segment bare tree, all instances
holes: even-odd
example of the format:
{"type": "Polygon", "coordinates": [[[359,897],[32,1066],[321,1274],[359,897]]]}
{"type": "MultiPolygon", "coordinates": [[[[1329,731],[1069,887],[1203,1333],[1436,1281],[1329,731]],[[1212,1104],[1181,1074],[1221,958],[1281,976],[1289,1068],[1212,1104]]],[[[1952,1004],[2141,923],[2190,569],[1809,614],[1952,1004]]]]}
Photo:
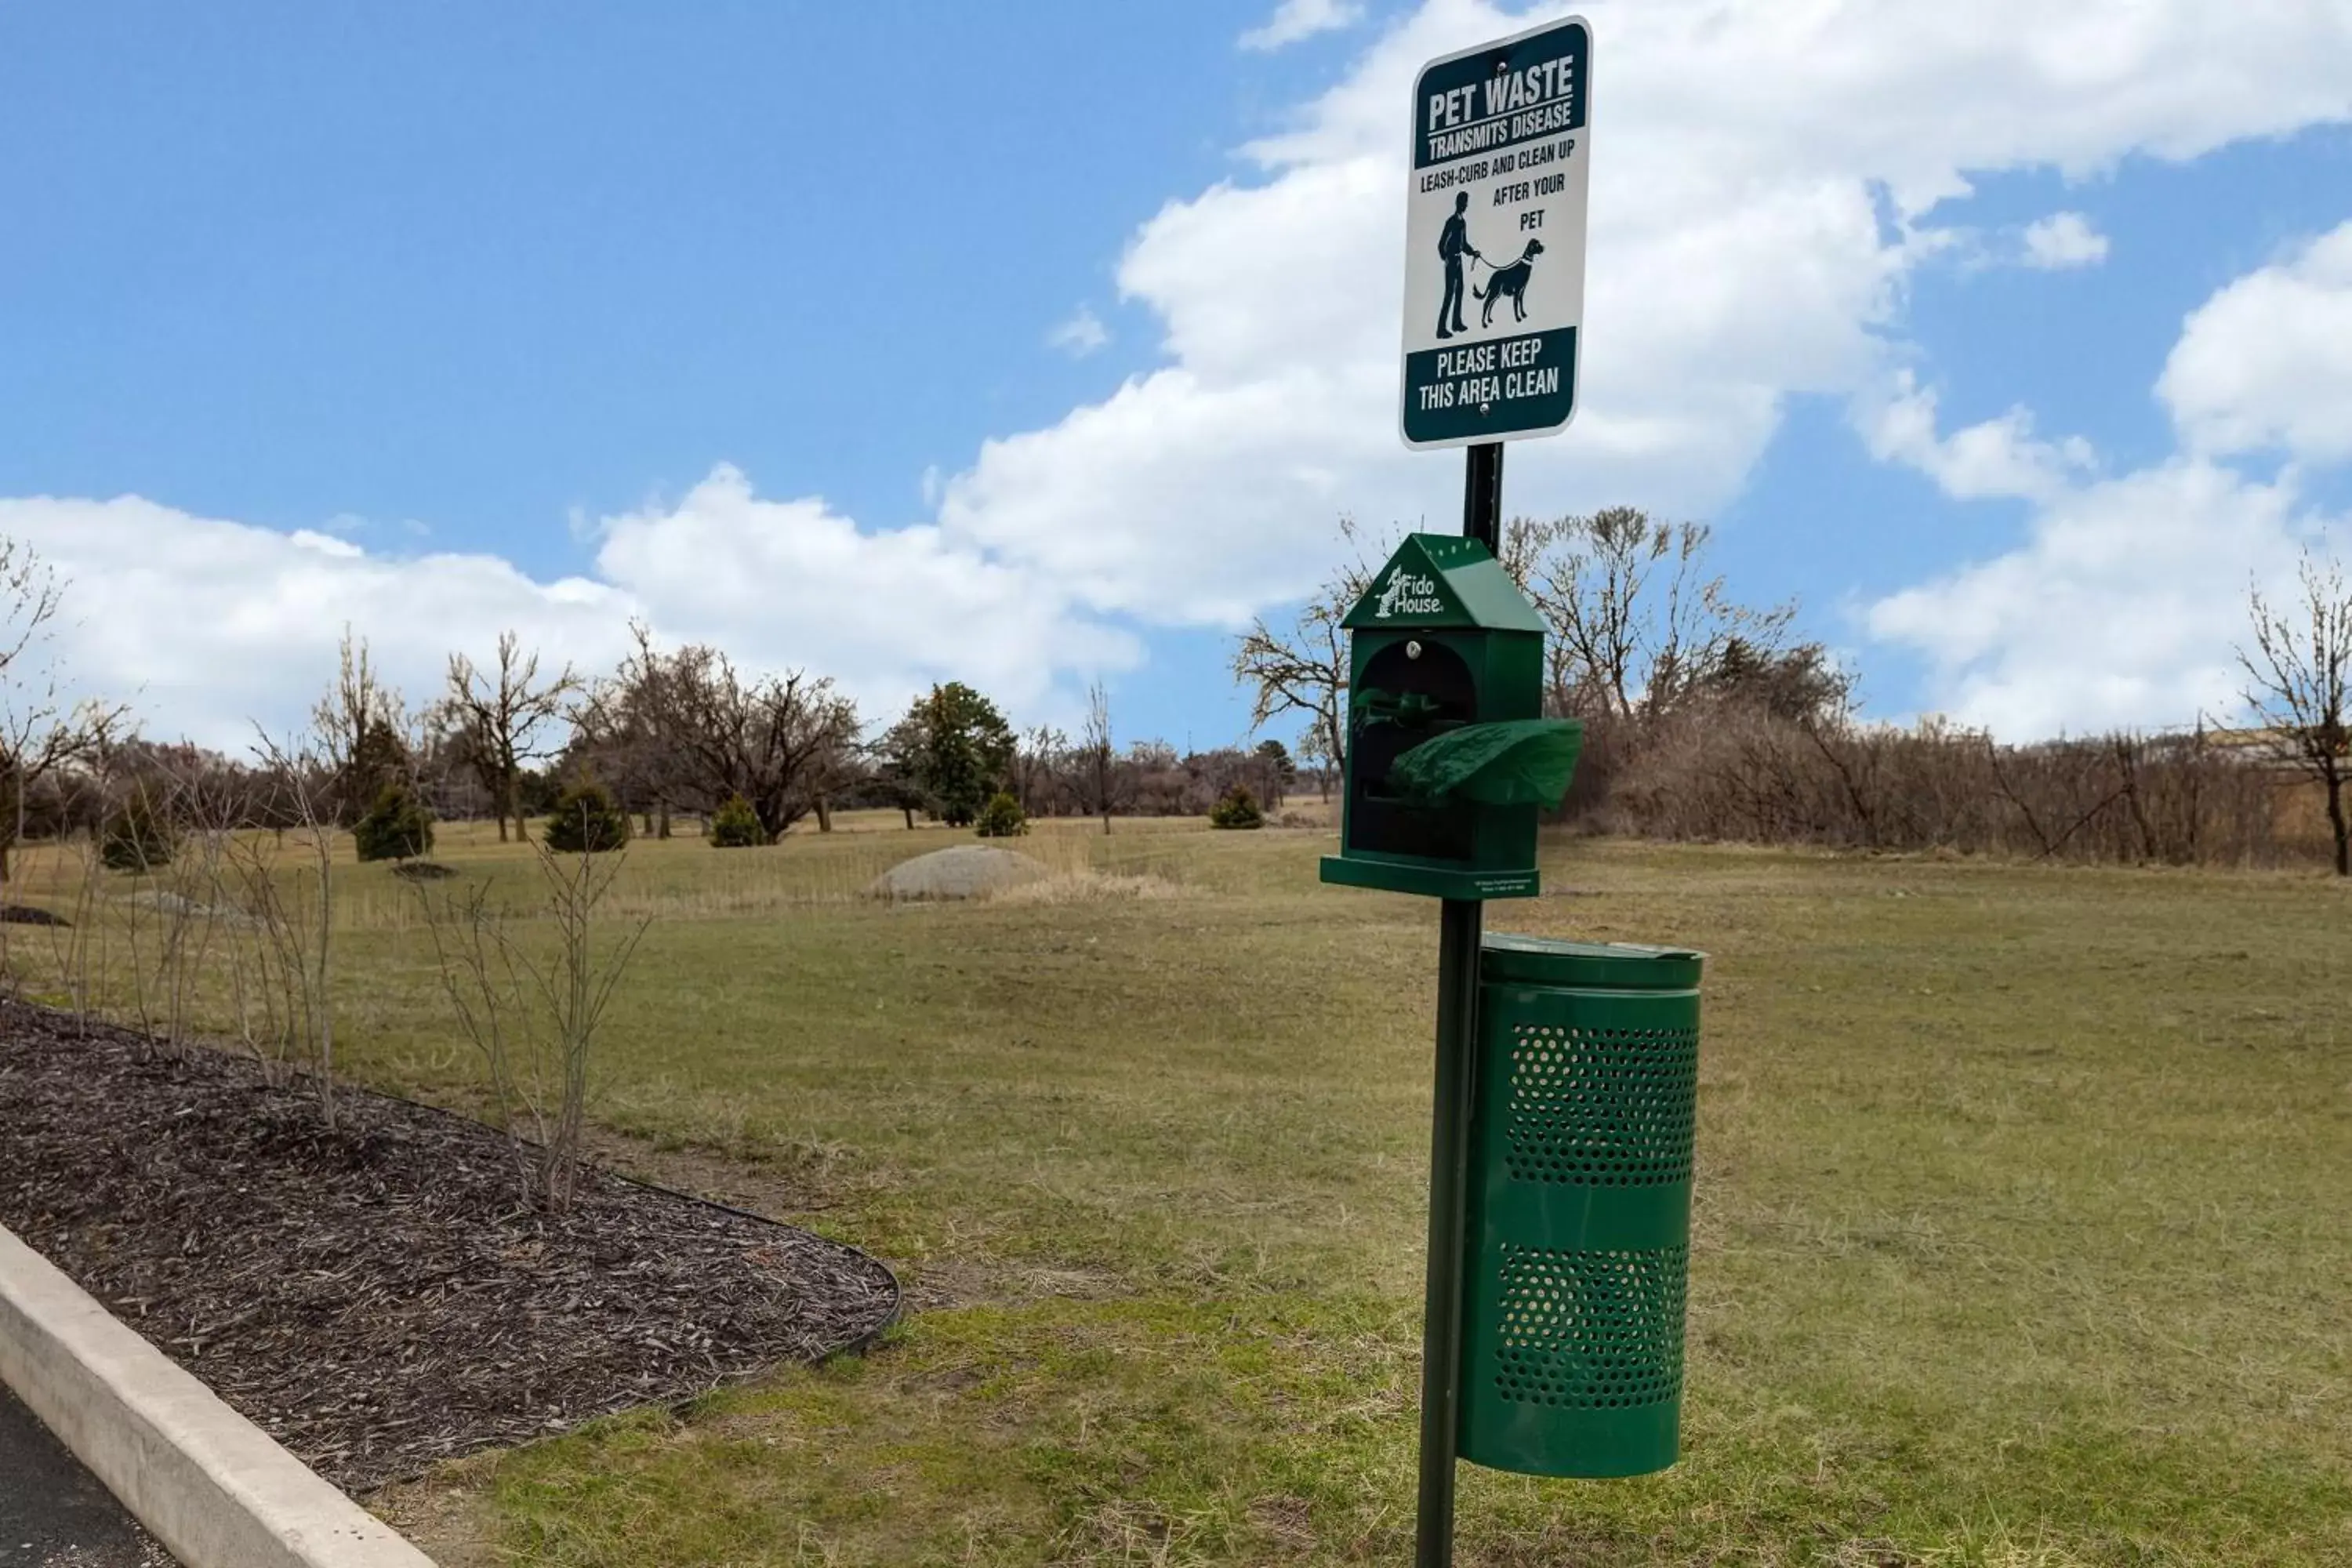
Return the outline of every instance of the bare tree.
{"type": "Polygon", "coordinates": [[[49,646],[67,585],[34,551],[16,540],[0,535],[0,890],[10,879],[12,852],[25,837],[27,802],[32,792],[55,773],[87,757],[118,728],[126,710],[99,701],[68,704],[59,693],[57,665],[49,646]]]}
{"type": "Polygon", "coordinates": [[[399,692],[383,682],[373,664],[366,639],[355,637],[347,625],[340,645],[337,680],[313,707],[310,749],[330,773],[332,791],[330,816],[334,825],[348,826],[368,809],[381,787],[409,772],[413,748],[404,704],[399,692]]]}
{"type": "Polygon", "coordinates": [[[2297,600],[2286,609],[2276,608],[2256,587],[2248,595],[2254,647],[2237,651],[2248,682],[2242,700],[2267,731],[2268,749],[2275,759],[2321,784],[2334,842],[2334,864],[2337,876],[2352,876],[2352,826],[2348,826],[2344,798],[2346,778],[2352,771],[2352,597],[2339,563],[2319,561],[2306,550],[2299,565],[2297,600]]]}
{"type": "Polygon", "coordinates": [[[1340,622],[1354,601],[1326,592],[1308,601],[1286,633],[1276,633],[1261,616],[1240,639],[1231,667],[1236,679],[1253,688],[1251,728],[1254,731],[1284,712],[1301,711],[1317,741],[1315,750],[1338,767],[1343,765],[1347,748],[1343,706],[1349,678],[1349,644],[1340,622]]]}
{"type": "Polygon", "coordinates": [[[1048,725],[1039,724],[1022,731],[1009,759],[1005,783],[1027,816],[1055,816],[1061,795],[1066,766],[1071,749],[1067,735],[1048,725]]]}
{"type": "Polygon", "coordinates": [[[1328,754],[1328,738],[1318,725],[1310,724],[1300,734],[1296,753],[1300,762],[1314,769],[1319,799],[1328,803],[1338,763],[1328,754]]]}
{"type": "Polygon", "coordinates": [[[706,645],[689,645],[666,654],[653,647],[649,627],[632,626],[638,646],[614,679],[604,683],[578,717],[589,752],[616,758],[624,789],[691,805],[707,816],[736,794],[750,803],[770,838],[777,838],[835,789],[856,753],[859,727],[854,705],[827,678],[812,678],[798,670],[746,680],[724,653],[706,645]]]}
{"type": "Polygon", "coordinates": [[[551,730],[563,717],[567,701],[582,689],[582,680],[569,664],[542,683],[538,651],[523,652],[518,634],[509,629],[498,637],[496,671],[478,670],[463,652],[449,655],[444,712],[462,742],[465,755],[483,787],[490,793],[498,816],[499,841],[506,842],[509,818],[518,840],[528,838],[520,795],[522,773],[527,763],[545,760],[555,752],[551,730]]]}
{"type": "Polygon", "coordinates": [[[865,748],[872,775],[893,807],[901,810],[907,830],[916,828],[915,812],[929,809],[930,802],[921,784],[923,731],[915,715],[908,714],[865,748]]]}
{"type": "MultiPolygon", "coordinates": [[[[685,772],[674,753],[669,733],[676,719],[672,688],[679,675],[671,658],[653,647],[651,627],[633,619],[629,628],[637,647],[615,674],[592,685],[572,712],[572,742],[558,766],[574,772],[588,771],[612,788],[622,803],[658,800],[665,805],[688,803],[678,792],[685,772]]],[[[702,802],[706,816],[716,806],[702,802]]]]}
{"type": "Polygon", "coordinates": [[[1099,679],[1090,683],[1087,694],[1087,704],[1077,756],[1090,808],[1100,816],[1106,837],[1111,833],[1116,787],[1119,778],[1114,749],[1111,712],[1107,689],[1099,679]]]}
{"type": "Polygon", "coordinates": [[[1299,610],[1288,630],[1277,632],[1261,616],[1238,641],[1230,668],[1235,679],[1253,688],[1251,727],[1253,732],[1278,715],[1295,711],[1306,715],[1309,731],[1317,737],[1312,752],[1329,758],[1333,769],[1343,765],[1346,751],[1344,697],[1349,679],[1349,640],[1341,622],[1369,587],[1378,563],[1366,559],[1365,541],[1352,519],[1342,518],[1339,530],[1349,553],[1299,610]]]}
{"type": "MultiPolygon", "coordinates": [[[[823,834],[833,831],[832,803],[835,796],[855,784],[862,775],[864,753],[856,740],[858,725],[853,706],[839,699],[840,711],[834,716],[846,725],[835,731],[810,753],[801,790],[823,834]]],[[[667,816],[666,804],[662,813],[662,837],[667,837],[667,816]]]]}
{"type": "Polygon", "coordinates": [[[1706,576],[1704,557],[1712,534],[1703,524],[1655,522],[1640,508],[1614,507],[1545,523],[1515,523],[1517,564],[1529,595],[1548,622],[1550,698],[1557,708],[1625,718],[1662,716],[1707,683],[1735,644],[1752,655],[1771,656],[1795,616],[1792,605],[1755,612],[1730,602],[1720,576],[1706,576]]]}

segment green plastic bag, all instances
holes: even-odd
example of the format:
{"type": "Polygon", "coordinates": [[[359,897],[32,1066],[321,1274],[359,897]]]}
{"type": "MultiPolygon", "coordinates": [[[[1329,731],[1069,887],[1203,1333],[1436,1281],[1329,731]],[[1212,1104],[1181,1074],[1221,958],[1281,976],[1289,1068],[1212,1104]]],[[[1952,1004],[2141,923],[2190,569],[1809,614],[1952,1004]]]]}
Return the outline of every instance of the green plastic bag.
{"type": "Polygon", "coordinates": [[[1421,693],[1396,693],[1383,689],[1368,687],[1356,689],[1351,695],[1350,709],[1351,729],[1360,730],[1371,723],[1389,722],[1409,730],[1423,729],[1437,720],[1442,710],[1438,702],[1421,693]]]}
{"type": "Polygon", "coordinates": [[[1467,725],[1433,737],[1399,755],[1389,768],[1388,788],[1408,801],[1430,806],[1462,799],[1482,805],[1556,806],[1567,793],[1581,747],[1582,725],[1577,721],[1540,719],[1467,725]]]}

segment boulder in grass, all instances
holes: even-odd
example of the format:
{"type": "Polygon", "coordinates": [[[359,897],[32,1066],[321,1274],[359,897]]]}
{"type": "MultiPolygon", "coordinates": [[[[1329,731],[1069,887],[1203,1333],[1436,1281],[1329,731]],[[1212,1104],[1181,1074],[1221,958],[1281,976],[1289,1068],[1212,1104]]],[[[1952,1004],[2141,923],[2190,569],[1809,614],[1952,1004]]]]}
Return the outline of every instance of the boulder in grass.
{"type": "Polygon", "coordinates": [[[193,920],[216,919],[236,925],[250,924],[250,918],[234,908],[209,905],[169,889],[142,889],[124,896],[120,901],[154,910],[166,917],[193,920]]]}
{"type": "Polygon", "coordinates": [[[1030,857],[1012,850],[985,846],[961,846],[930,852],[902,862],[877,879],[867,889],[870,897],[893,900],[971,899],[1047,877],[1050,868],[1030,857]]]}

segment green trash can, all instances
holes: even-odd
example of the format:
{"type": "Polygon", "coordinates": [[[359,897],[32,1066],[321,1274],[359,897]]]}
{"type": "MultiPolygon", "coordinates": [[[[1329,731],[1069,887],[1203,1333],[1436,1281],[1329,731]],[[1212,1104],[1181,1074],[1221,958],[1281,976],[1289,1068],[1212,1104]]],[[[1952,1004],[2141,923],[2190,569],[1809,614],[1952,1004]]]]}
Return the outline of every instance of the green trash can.
{"type": "Polygon", "coordinates": [[[1666,1468],[1677,1458],[1703,953],[1685,949],[1578,942],[1496,934],[1485,937],[1481,956],[1475,1100],[1469,1147],[1459,1447],[1461,1457],[1497,1469],[1557,1477],[1624,1477],[1666,1468]]]}

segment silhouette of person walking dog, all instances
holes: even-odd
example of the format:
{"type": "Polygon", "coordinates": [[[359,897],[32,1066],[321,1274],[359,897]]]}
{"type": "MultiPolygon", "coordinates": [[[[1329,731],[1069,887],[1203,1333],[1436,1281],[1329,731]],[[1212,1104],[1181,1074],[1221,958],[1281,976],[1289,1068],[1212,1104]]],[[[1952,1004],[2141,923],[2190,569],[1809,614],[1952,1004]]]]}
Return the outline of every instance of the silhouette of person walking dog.
{"type": "Polygon", "coordinates": [[[1468,330],[1462,317],[1465,285],[1463,257],[1466,254],[1475,258],[1479,254],[1469,241],[1466,227],[1467,192],[1456,195],[1454,214],[1445,221],[1438,241],[1438,253],[1444,265],[1444,283],[1435,336],[1443,339],[1468,330]]]}
{"type": "Polygon", "coordinates": [[[1456,194],[1454,214],[1445,222],[1438,240],[1438,253],[1444,265],[1444,283],[1435,335],[1442,340],[1469,331],[1463,318],[1465,289],[1464,256],[1492,268],[1494,274],[1485,288],[1471,290],[1482,301],[1481,330],[1490,326],[1496,300],[1507,297],[1513,307],[1515,321],[1526,319],[1525,290],[1531,275],[1534,258],[1544,252],[1540,240],[1530,239],[1516,262],[1497,268],[1470,243],[1466,224],[1467,193],[1456,194]]]}

